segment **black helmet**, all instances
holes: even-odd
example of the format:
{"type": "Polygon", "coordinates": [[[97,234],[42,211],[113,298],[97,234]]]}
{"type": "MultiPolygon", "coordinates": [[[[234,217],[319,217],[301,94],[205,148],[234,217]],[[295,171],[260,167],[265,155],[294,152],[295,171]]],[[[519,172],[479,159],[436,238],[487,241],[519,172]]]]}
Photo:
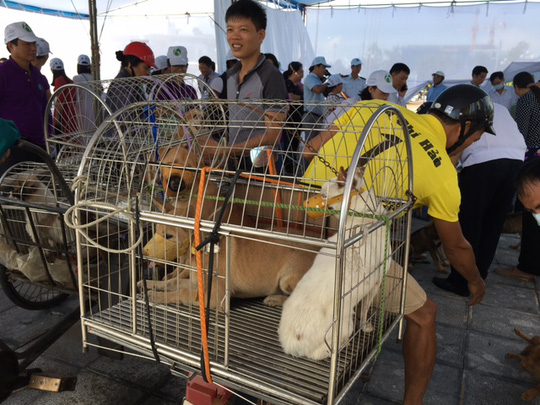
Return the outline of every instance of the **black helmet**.
{"type": "Polygon", "coordinates": [[[456,143],[446,150],[449,154],[465,143],[470,136],[481,129],[495,135],[495,131],[493,127],[494,111],[493,102],[486,92],[475,86],[468,84],[460,84],[451,87],[445,90],[436,98],[429,111],[436,111],[450,118],[460,122],[461,128],[460,134],[456,143]],[[472,125],[465,134],[466,121],[471,121],[472,125]]]}
{"type": "Polygon", "coordinates": [[[430,111],[434,110],[462,123],[466,121],[471,121],[477,124],[483,124],[485,131],[495,134],[493,127],[494,108],[492,100],[485,91],[476,86],[468,84],[458,84],[445,90],[436,98],[431,107],[430,111]]]}
{"type": "Polygon", "coordinates": [[[416,111],[417,114],[424,114],[428,113],[433,103],[432,101],[427,101],[420,105],[416,111]]]}

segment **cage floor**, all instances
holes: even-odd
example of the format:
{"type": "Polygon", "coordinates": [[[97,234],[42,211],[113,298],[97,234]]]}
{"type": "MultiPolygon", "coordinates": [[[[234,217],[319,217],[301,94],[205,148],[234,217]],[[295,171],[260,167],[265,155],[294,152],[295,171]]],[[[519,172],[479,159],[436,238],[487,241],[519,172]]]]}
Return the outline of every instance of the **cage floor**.
{"type": "MultiPolygon", "coordinates": [[[[317,404],[326,403],[330,378],[330,360],[316,361],[286,355],[280,345],[277,331],[282,309],[265,306],[261,300],[235,300],[231,303],[229,345],[229,362],[227,367],[216,366],[212,368],[223,382],[232,381],[235,386],[253,394],[263,394],[268,398],[281,399],[280,403],[317,404]],[[242,385],[242,381],[249,381],[255,384],[242,385]]],[[[201,351],[201,342],[199,318],[199,308],[152,306],[150,315],[156,343],[168,347],[197,356],[201,351]]],[[[359,369],[364,367],[369,355],[376,349],[379,343],[373,334],[357,333],[339,356],[336,378],[336,393],[340,392],[359,369]]],[[[117,332],[114,336],[123,335],[132,336],[131,301],[126,300],[108,309],[87,317],[94,324],[98,324],[106,329],[110,328],[117,332]]],[[[225,341],[224,326],[225,316],[221,311],[218,315],[218,324],[215,312],[211,315],[208,337],[211,362],[223,365],[225,341]]],[[[137,312],[138,336],[149,338],[147,318],[143,301],[137,301],[137,312]]],[[[387,330],[382,331],[385,337],[397,323],[398,316],[388,315],[384,323],[387,330]]],[[[91,333],[101,335],[99,328],[91,328],[91,333]]],[[[133,347],[137,351],[148,353],[148,349],[133,347]]],[[[183,360],[172,357],[170,363],[177,363],[183,360]]],[[[126,343],[113,338],[118,343],[126,343]]],[[[104,335],[110,339],[110,335],[104,335]]]]}

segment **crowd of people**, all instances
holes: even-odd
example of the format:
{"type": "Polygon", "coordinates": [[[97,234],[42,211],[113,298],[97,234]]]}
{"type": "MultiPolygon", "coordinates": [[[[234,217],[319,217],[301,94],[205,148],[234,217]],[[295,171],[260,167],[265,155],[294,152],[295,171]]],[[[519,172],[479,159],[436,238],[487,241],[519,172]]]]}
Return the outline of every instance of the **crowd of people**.
{"type": "MultiPolygon", "coordinates": [[[[452,266],[451,275],[446,279],[435,278],[433,282],[440,288],[471,298],[469,306],[481,302],[485,289],[485,284],[506,215],[512,208],[516,191],[514,180],[525,159],[538,161],[540,145],[540,90],[530,73],[523,72],[509,79],[501,72],[493,72],[489,77],[492,89],[487,93],[479,87],[488,77],[488,69],[482,66],[473,67],[470,84],[445,86],[445,73],[440,70],[433,73],[433,81],[427,93],[427,104],[420,115],[405,109],[410,68],[399,61],[387,70],[372,71],[367,79],[361,76],[362,60],[355,55],[351,60],[349,73],[329,74],[331,66],[322,55],[315,57],[305,72],[302,63],[290,60],[282,74],[280,63],[274,55],[260,53],[266,32],[266,13],[259,3],[249,0],[238,0],[226,12],[227,35],[230,51],[227,56],[227,69],[220,75],[210,57],[202,55],[198,60],[200,73],[198,89],[188,85],[181,76],[168,84],[167,90],[152,96],[159,100],[177,99],[282,100],[292,107],[287,111],[268,102],[251,109],[231,102],[228,110],[230,155],[241,157],[253,147],[267,144],[277,148],[285,143],[304,157],[305,165],[284,162],[284,169],[308,182],[310,177],[321,179],[332,175],[332,171],[313,156],[337,153],[334,142],[327,142],[337,134],[344,139],[338,143],[348,150],[346,144],[357,140],[345,130],[352,124],[360,128],[367,119],[360,114],[349,114],[353,105],[394,103],[407,121],[412,142],[416,204],[427,206],[452,266]],[[275,126],[276,122],[293,122],[298,124],[298,134],[286,133],[275,126]],[[255,129],[233,124],[247,121],[263,122],[267,125],[255,129]],[[458,181],[456,166],[461,167],[458,181]],[[505,85],[512,78],[513,86],[505,85]]],[[[40,72],[50,56],[49,43],[36,36],[27,24],[19,21],[6,27],[5,40],[10,56],[0,67],[0,118],[13,121],[25,139],[41,147],[45,147],[44,118],[47,102],[51,95],[50,86],[40,72]]],[[[406,378],[403,404],[421,404],[435,361],[435,320],[438,309],[412,277],[408,275],[405,316],[408,322],[403,345],[406,378]]],[[[115,79],[172,73],[186,73],[189,61],[186,47],[177,45],[169,47],[167,54],[155,57],[148,44],[133,41],[115,55],[121,66],[115,79]]],[[[540,244],[540,228],[536,206],[530,206],[523,189],[520,198],[524,201],[522,246],[518,265],[512,268],[496,270],[500,275],[527,280],[540,273],[532,251],[540,244]]],[[[83,83],[91,80],[91,59],[81,54],[77,61],[77,75],[72,80],[65,73],[63,61],[56,57],[50,60],[54,90],[71,83],[83,83]]],[[[118,91],[114,79],[107,90],[106,103],[114,110],[149,97],[144,91],[131,92],[129,97],[118,91]]],[[[65,116],[71,113],[59,110],[55,118],[66,131],[74,130],[65,116]]],[[[12,154],[0,169],[34,157],[12,154]]],[[[205,147],[208,153],[219,148],[218,141],[209,138],[205,147]]]]}

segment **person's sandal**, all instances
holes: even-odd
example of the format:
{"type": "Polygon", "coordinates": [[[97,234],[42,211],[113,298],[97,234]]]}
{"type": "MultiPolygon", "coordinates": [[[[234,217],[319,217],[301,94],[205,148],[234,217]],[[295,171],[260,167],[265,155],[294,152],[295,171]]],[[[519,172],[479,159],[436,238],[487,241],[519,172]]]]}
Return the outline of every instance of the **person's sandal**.
{"type": "Polygon", "coordinates": [[[501,276],[509,278],[512,278],[525,281],[533,281],[534,279],[534,275],[529,273],[526,273],[520,270],[515,267],[507,268],[499,267],[495,269],[495,273],[501,276]]]}

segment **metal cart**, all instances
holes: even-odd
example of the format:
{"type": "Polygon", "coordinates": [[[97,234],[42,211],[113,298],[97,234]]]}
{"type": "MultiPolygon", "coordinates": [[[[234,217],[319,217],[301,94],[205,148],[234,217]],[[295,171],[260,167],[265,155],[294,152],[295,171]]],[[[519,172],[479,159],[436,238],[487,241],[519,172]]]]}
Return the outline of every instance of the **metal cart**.
{"type": "MultiPolygon", "coordinates": [[[[80,163],[74,204],[65,215],[68,225],[76,230],[83,339],[84,348],[95,345],[88,339],[90,334],[109,339],[145,357],[168,364],[174,373],[202,373],[206,380],[230,390],[242,391],[276,404],[337,404],[351,385],[380,352],[383,342],[402,319],[403,297],[412,206],[412,163],[406,121],[395,107],[374,105],[352,106],[346,111],[352,123],[339,128],[322,122],[306,128],[285,120],[290,104],[268,100],[257,103],[250,100],[202,102],[141,102],[123,108],[104,120],[88,144],[80,163]],[[333,315],[323,337],[330,356],[317,361],[285,354],[277,337],[282,308],[268,305],[241,282],[245,274],[238,274],[240,261],[246,258],[244,248],[257,244],[294,255],[322,250],[333,259],[333,281],[314,294],[331,289],[333,298],[327,309],[333,315]],[[345,190],[338,210],[329,218],[310,219],[304,200],[321,193],[320,186],[336,174],[335,163],[344,161],[349,173],[341,182],[345,190]],[[294,144],[305,145],[308,131],[333,131],[338,138],[345,132],[350,142],[336,147],[335,155],[314,157],[319,169],[308,178],[300,174],[307,166],[294,144]],[[360,313],[360,306],[349,298],[367,285],[366,279],[376,274],[382,275],[378,297],[369,307],[368,318],[371,328],[356,318],[351,334],[343,342],[344,309],[349,314],[360,313]],[[347,270],[359,265],[357,251],[373,233],[382,232],[386,235],[384,254],[366,278],[352,280],[347,270]],[[355,168],[363,168],[367,188],[383,212],[355,212],[349,208],[353,198],[355,168]],[[284,135],[270,149],[262,144],[241,152],[227,147],[227,140],[239,134],[258,134],[271,130],[284,135]],[[104,259],[93,267],[81,252],[95,248],[104,259]],[[157,244],[155,234],[174,241],[170,251],[157,244]],[[371,144],[373,133],[391,142],[384,146],[371,144]],[[390,302],[399,302],[400,310],[387,311],[390,302]],[[391,261],[399,271],[390,274],[387,270],[391,261]],[[242,120],[234,120],[235,110],[244,112],[242,120]],[[292,173],[284,162],[289,158],[294,162],[292,173]],[[352,216],[358,219],[352,227],[346,219],[352,216]],[[91,222],[81,223],[82,217],[93,217],[91,222]],[[88,299],[98,295],[97,305],[88,299]],[[211,111],[229,111],[218,115],[211,111]]],[[[248,267],[254,270],[263,265],[257,255],[249,255],[248,267]]],[[[327,105],[328,112],[340,107],[327,105]]]]}

